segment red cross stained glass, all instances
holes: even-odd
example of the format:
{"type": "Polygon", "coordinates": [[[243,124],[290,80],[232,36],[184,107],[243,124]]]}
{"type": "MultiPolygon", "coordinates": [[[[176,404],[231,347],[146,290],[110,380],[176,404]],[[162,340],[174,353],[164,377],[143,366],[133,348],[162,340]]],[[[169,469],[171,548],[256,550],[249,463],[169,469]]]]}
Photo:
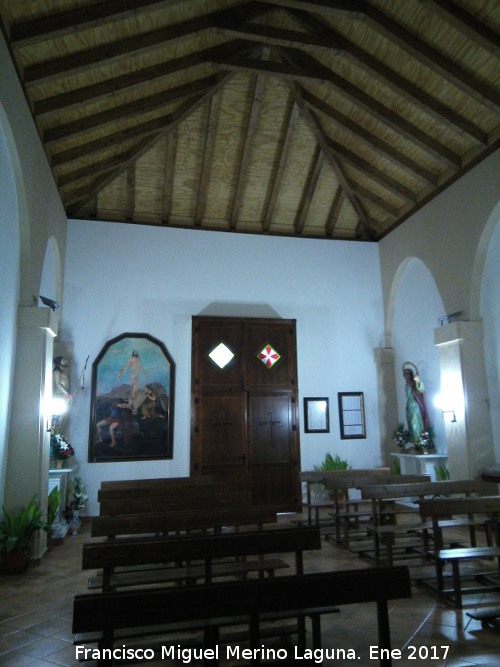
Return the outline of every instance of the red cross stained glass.
{"type": "Polygon", "coordinates": [[[280,358],[279,354],[270,344],[266,344],[262,350],[257,354],[258,359],[260,359],[267,368],[271,368],[280,358]]]}

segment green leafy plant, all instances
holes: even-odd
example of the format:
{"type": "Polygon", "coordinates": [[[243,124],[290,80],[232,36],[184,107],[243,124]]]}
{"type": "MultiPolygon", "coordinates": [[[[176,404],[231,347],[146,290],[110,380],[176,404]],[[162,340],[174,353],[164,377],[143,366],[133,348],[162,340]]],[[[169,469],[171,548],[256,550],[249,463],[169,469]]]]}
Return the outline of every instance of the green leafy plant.
{"type": "Polygon", "coordinates": [[[439,465],[435,465],[434,468],[435,473],[436,477],[436,481],[446,481],[450,479],[450,475],[449,470],[445,467],[447,466],[439,465]]]}
{"type": "Polygon", "coordinates": [[[326,453],[325,457],[323,461],[320,466],[315,466],[314,469],[318,471],[346,470],[351,468],[347,460],[341,459],[337,453],[334,458],[330,453],[326,453]]]}
{"type": "Polygon", "coordinates": [[[47,522],[49,529],[51,528],[55,520],[61,501],[61,493],[59,487],[54,487],[48,496],[47,522]]]}
{"type": "Polygon", "coordinates": [[[20,551],[28,551],[33,534],[39,530],[43,530],[48,531],[48,524],[43,518],[41,510],[36,500],[36,495],[34,495],[26,506],[21,506],[17,512],[18,513],[10,512],[4,507],[2,509],[2,517],[0,523],[0,549],[3,552],[20,551]]]}
{"type": "MultiPolygon", "coordinates": [[[[337,453],[334,458],[330,453],[327,452],[323,461],[320,466],[315,466],[314,468],[315,470],[325,472],[339,470],[346,470],[351,469],[352,465],[351,467],[346,459],[342,459],[337,453]]],[[[343,498],[346,494],[346,489],[337,488],[337,494],[338,498],[343,498]]],[[[334,493],[330,493],[330,496],[334,495],[334,493]]]]}

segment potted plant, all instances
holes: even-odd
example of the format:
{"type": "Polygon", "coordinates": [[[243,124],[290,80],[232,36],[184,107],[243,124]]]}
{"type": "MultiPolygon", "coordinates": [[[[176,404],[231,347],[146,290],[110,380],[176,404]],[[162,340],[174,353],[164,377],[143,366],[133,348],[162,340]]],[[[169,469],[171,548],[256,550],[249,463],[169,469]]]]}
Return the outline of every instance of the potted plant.
{"type": "Polygon", "coordinates": [[[43,518],[41,510],[34,495],[26,506],[21,506],[17,512],[10,512],[3,506],[2,511],[2,517],[0,521],[0,552],[2,560],[2,572],[8,574],[18,573],[24,570],[28,564],[29,550],[34,533],[41,529],[48,532],[48,524],[43,518]]]}
{"type": "MultiPolygon", "coordinates": [[[[327,452],[323,461],[319,466],[315,466],[314,469],[318,471],[324,471],[347,470],[351,468],[347,460],[343,459],[337,454],[333,457],[330,453],[327,452]]],[[[341,498],[345,497],[345,489],[337,489],[337,498],[341,498]]]]}
{"type": "Polygon", "coordinates": [[[52,528],[56,518],[60,506],[61,500],[61,493],[60,489],[56,485],[51,491],[48,496],[47,515],[47,522],[49,539],[53,537],[53,533],[52,528]]]}
{"type": "Polygon", "coordinates": [[[71,534],[76,535],[81,524],[80,511],[85,508],[85,504],[88,499],[88,495],[84,493],[84,485],[81,476],[76,476],[67,484],[67,491],[66,504],[64,514],[66,520],[70,527],[71,534]]]}

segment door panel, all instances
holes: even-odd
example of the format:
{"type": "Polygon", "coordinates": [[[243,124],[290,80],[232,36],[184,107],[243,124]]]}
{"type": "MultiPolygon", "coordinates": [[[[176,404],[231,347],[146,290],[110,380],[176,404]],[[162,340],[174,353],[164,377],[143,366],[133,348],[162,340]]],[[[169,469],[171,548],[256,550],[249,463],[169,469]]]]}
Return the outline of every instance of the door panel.
{"type": "Polygon", "coordinates": [[[194,317],[193,322],[192,361],[192,407],[191,474],[212,474],[217,481],[223,481],[230,489],[251,491],[254,503],[271,503],[280,511],[300,511],[300,452],[297,422],[297,399],[295,321],[257,319],[194,317]],[[208,356],[222,342],[234,355],[222,369],[208,356]]]}
{"type": "Polygon", "coordinates": [[[205,390],[212,389],[242,390],[242,324],[239,320],[211,319],[203,322],[202,326],[193,326],[192,385],[197,386],[205,390]],[[221,343],[235,356],[222,368],[213,360],[210,355],[221,343]]]}
{"type": "Polygon", "coordinates": [[[287,323],[277,322],[271,327],[267,320],[259,321],[253,320],[251,326],[245,327],[245,348],[247,352],[245,381],[247,390],[267,388],[278,389],[289,389],[295,385],[295,330],[287,323]],[[280,356],[276,361],[276,355],[280,356]]]}

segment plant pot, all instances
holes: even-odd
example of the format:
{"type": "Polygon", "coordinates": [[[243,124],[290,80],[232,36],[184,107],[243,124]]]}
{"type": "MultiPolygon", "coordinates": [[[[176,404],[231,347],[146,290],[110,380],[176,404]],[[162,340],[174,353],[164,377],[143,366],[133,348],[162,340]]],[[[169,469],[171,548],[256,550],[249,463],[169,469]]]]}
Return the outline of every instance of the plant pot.
{"type": "Polygon", "coordinates": [[[26,568],[28,564],[28,551],[18,551],[14,550],[7,552],[2,552],[1,570],[3,574],[17,574],[23,572],[26,568]]]}

